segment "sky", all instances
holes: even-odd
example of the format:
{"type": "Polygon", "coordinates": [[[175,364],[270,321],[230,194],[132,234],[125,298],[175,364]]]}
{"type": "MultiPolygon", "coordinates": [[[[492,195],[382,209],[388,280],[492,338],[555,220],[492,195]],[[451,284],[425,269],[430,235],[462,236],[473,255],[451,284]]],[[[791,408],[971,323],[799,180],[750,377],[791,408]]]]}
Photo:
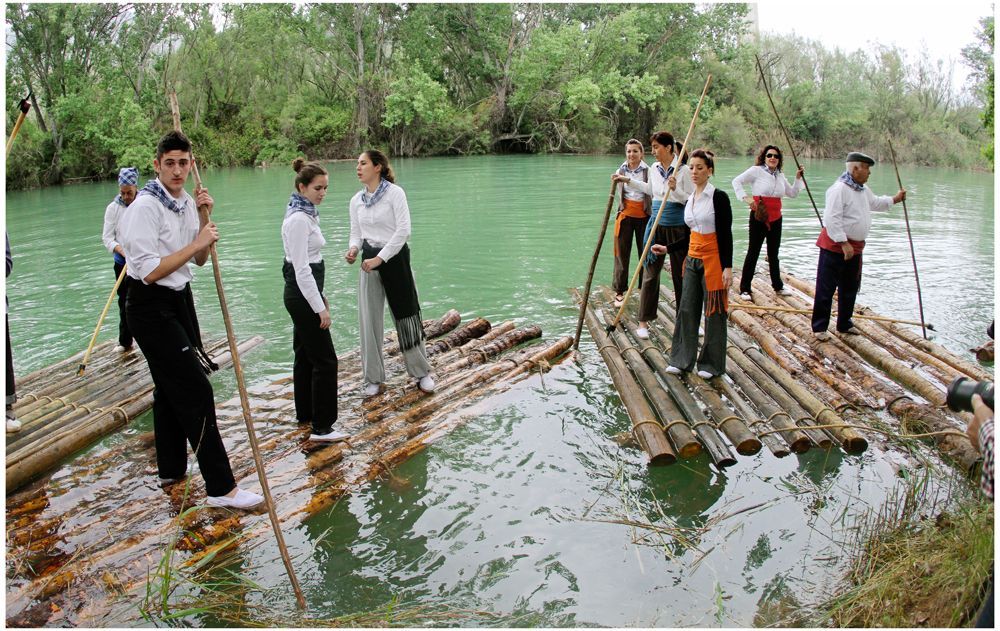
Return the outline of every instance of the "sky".
{"type": "Polygon", "coordinates": [[[830,49],[837,47],[846,52],[867,48],[871,43],[894,44],[907,51],[907,61],[915,60],[922,48],[926,48],[931,58],[954,62],[954,81],[957,88],[963,86],[969,71],[961,59],[961,49],[974,42],[980,18],[994,14],[993,2],[986,0],[950,0],[943,2],[884,0],[797,0],[758,0],[760,33],[785,34],[794,33],[808,39],[818,40],[830,49]]]}

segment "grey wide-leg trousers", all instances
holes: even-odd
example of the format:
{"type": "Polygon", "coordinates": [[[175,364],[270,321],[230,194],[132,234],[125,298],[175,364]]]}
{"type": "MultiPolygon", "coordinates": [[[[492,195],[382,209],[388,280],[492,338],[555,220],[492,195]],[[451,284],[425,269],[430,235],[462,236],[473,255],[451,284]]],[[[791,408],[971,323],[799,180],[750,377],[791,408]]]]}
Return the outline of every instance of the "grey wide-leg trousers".
{"type": "MultiPolygon", "coordinates": [[[[360,346],[364,379],[369,383],[382,383],[386,381],[383,353],[385,293],[378,271],[367,272],[360,270],[359,275],[358,301],[360,332],[360,346]]],[[[404,359],[408,374],[413,377],[419,379],[429,374],[431,369],[426,353],[425,343],[421,343],[403,352],[404,359]]]]}

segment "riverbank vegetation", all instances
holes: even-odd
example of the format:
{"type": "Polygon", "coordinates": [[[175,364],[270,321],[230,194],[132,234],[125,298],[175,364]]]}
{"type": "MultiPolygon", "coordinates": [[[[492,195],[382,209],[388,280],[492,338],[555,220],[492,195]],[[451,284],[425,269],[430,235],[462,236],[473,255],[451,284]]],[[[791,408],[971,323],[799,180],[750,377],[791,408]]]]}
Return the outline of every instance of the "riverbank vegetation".
{"type": "Polygon", "coordinates": [[[994,505],[985,500],[963,480],[954,480],[952,490],[944,500],[929,497],[927,480],[909,481],[903,491],[893,496],[880,508],[872,511],[856,528],[854,544],[846,551],[851,563],[845,586],[821,606],[814,625],[839,627],[928,628],[973,626],[980,608],[989,591],[989,578],[993,565],[994,543],[994,505]]]}
{"type": "Polygon", "coordinates": [[[753,37],[743,4],[313,4],[6,4],[7,41],[7,129],[13,128],[18,100],[30,92],[32,110],[16,142],[6,170],[7,190],[112,176],[120,165],[138,165],[148,171],[154,140],[171,126],[166,91],[177,90],[187,129],[204,164],[234,166],[285,162],[302,153],[311,158],[350,158],[371,144],[386,148],[395,156],[419,156],[501,152],[618,152],[624,139],[664,128],[679,132],[686,126],[707,73],[715,75],[702,115],[698,141],[725,155],[743,155],[780,136],[755,69],[754,53],[763,56],[779,109],[801,155],[837,159],[851,147],[883,152],[887,130],[902,161],[959,168],[992,167],[993,17],[983,18],[980,39],[968,45],[962,57],[973,71],[970,87],[957,94],[952,85],[952,66],[886,46],[848,53],[792,36],[753,37]]]}

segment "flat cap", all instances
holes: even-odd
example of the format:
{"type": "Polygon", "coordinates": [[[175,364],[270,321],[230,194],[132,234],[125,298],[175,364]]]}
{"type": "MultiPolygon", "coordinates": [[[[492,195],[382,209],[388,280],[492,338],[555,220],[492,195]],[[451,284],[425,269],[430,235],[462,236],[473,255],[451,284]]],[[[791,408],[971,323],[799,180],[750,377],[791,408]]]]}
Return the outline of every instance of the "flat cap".
{"type": "Polygon", "coordinates": [[[851,152],[847,155],[846,162],[862,162],[871,165],[875,165],[875,160],[869,156],[863,153],[859,152],[851,152]]]}

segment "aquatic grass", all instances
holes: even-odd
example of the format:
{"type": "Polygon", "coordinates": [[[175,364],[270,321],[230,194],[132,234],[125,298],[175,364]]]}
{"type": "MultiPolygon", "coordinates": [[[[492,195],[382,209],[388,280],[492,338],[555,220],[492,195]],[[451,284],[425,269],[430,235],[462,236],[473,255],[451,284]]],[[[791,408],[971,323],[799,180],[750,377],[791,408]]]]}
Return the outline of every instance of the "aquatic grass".
{"type": "Polygon", "coordinates": [[[930,472],[906,478],[878,509],[870,510],[859,518],[853,543],[847,550],[851,563],[845,580],[848,586],[836,596],[820,605],[816,615],[818,623],[846,627],[911,627],[915,626],[950,627],[967,625],[975,615],[984,596],[985,582],[993,563],[994,507],[971,491],[966,480],[954,478],[943,488],[929,484],[930,472]]]}

